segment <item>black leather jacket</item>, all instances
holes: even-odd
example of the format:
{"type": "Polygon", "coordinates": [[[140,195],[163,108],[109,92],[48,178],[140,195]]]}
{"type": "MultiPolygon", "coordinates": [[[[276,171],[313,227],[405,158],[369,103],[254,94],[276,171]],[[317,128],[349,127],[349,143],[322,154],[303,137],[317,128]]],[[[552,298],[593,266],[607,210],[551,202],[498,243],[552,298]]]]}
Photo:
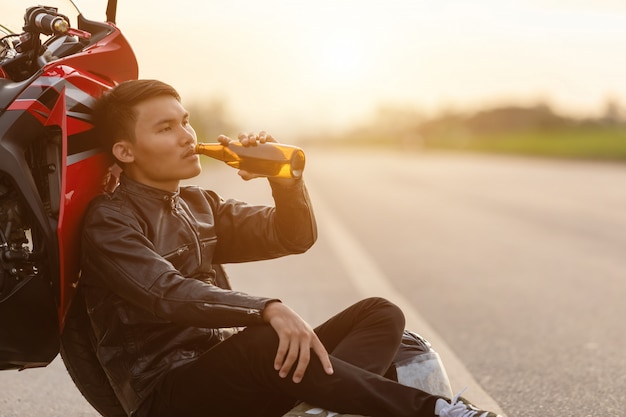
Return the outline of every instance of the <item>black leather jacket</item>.
{"type": "Polygon", "coordinates": [[[151,392],[162,376],[171,369],[192,361],[222,340],[218,328],[257,325],[263,325],[262,312],[267,302],[274,299],[254,296],[232,290],[220,278],[218,264],[268,259],[306,251],[316,240],[316,225],[306,189],[302,180],[289,187],[271,184],[276,207],[253,206],[234,200],[223,200],[216,193],[193,186],[182,187],[175,193],[162,191],[133,181],[122,175],[121,184],[111,195],[103,195],[93,201],[85,217],[82,246],[82,279],[87,307],[96,339],[96,353],[125,411],[131,416],[151,392]]]}

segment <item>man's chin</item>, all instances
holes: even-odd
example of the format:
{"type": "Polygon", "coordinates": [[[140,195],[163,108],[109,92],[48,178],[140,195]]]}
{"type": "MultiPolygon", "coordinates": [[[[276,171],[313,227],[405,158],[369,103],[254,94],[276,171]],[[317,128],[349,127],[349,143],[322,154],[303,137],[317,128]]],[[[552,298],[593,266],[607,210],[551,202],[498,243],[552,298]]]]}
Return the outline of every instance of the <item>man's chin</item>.
{"type": "Polygon", "coordinates": [[[193,178],[197,176],[202,172],[202,168],[201,165],[198,165],[195,169],[191,170],[190,170],[182,176],[181,177],[182,180],[193,178]]]}

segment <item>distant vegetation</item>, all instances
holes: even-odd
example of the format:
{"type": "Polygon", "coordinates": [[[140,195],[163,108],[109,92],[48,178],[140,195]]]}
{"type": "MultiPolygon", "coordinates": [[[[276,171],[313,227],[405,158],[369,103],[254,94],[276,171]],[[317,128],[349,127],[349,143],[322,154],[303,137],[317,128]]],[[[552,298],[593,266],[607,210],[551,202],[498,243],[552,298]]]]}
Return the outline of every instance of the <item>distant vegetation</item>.
{"type": "MultiPolygon", "coordinates": [[[[339,134],[310,138],[300,138],[297,143],[308,147],[319,145],[362,146],[378,146],[408,150],[447,150],[518,154],[540,156],[626,161],[626,113],[616,101],[607,101],[602,115],[596,117],[578,118],[557,114],[548,105],[542,104],[531,106],[502,106],[470,112],[447,111],[432,117],[426,117],[416,111],[402,107],[381,108],[375,116],[365,123],[339,134]]],[[[225,103],[221,99],[202,104],[194,103],[187,106],[191,114],[191,121],[201,141],[213,141],[221,133],[232,134],[237,131],[225,103]]]]}
{"type": "Polygon", "coordinates": [[[232,135],[235,130],[235,126],[231,119],[229,110],[225,101],[219,98],[211,101],[203,102],[198,102],[184,103],[190,114],[190,121],[198,136],[198,140],[202,142],[215,142],[218,135],[223,134],[232,135]]]}
{"type": "Polygon", "coordinates": [[[626,121],[618,104],[614,102],[607,102],[603,116],[592,118],[573,118],[556,114],[548,105],[524,106],[504,106],[476,111],[472,113],[448,112],[429,118],[422,117],[417,112],[391,108],[381,109],[376,117],[366,124],[331,138],[333,144],[382,146],[406,149],[435,150],[441,149],[498,153],[507,153],[542,156],[626,161],[626,121]]]}

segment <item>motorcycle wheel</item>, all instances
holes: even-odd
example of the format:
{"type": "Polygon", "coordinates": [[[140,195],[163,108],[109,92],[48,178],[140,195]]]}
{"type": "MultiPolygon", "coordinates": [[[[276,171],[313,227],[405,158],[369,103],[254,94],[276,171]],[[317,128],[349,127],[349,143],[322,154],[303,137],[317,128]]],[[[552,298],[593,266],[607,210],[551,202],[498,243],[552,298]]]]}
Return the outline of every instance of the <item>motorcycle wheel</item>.
{"type": "Polygon", "coordinates": [[[74,383],[86,400],[104,417],[128,417],[117,398],[96,356],[93,341],[95,340],[90,325],[82,292],[79,287],[66,318],[63,332],[61,336],[61,343],[60,350],[63,361],[68,372],[74,383]]]}

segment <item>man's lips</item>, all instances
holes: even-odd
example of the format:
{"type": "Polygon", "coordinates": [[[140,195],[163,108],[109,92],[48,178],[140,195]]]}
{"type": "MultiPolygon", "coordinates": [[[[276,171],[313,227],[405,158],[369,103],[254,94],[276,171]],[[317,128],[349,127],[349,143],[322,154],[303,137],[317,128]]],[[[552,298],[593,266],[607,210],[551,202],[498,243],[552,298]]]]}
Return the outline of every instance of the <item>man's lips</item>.
{"type": "Polygon", "coordinates": [[[190,158],[190,157],[194,157],[198,154],[195,153],[195,148],[193,147],[191,148],[189,148],[183,155],[183,159],[190,158]]]}

